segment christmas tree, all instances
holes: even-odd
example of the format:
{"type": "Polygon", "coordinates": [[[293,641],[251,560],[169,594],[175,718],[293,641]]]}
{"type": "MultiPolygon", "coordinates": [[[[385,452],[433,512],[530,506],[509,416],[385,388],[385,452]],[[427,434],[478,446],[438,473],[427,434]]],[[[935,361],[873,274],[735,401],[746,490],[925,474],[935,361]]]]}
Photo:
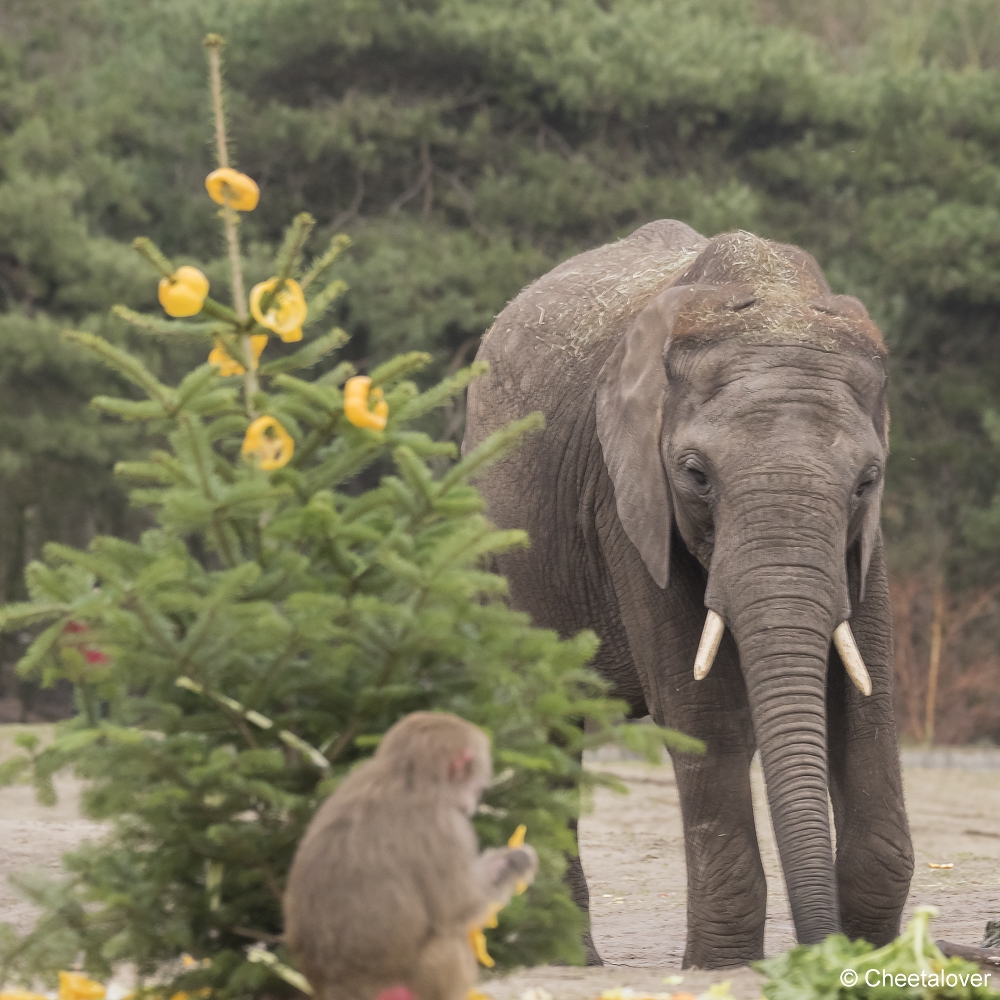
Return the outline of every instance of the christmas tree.
{"type": "Polygon", "coordinates": [[[486,942],[497,965],[579,959],[582,919],[561,879],[582,790],[597,779],[581,767],[583,748],[615,739],[653,755],[665,741],[693,750],[695,743],[661,729],[623,725],[623,709],[588,665],[597,641],[588,633],[564,641],[504,605],[505,581],[485,569],[489,556],[528,542],[523,533],[491,527],[470,477],[543,425],[539,416],[514,423],[465,456],[419,429],[421,418],[454,400],[483,369],[475,364],[422,391],[409,378],[431,359],[421,352],[399,355],[362,376],[333,356],[346,337],[318,324],[346,286],[331,273],[348,242],[340,237],[307,262],[312,218],[301,214],[290,225],[269,279],[244,293],[238,217],[258,204],[257,185],[228,162],[218,38],[209,35],[207,44],[219,166],[206,180],[207,193],[218,203],[231,269],[231,305],[213,299],[206,276],[190,265],[177,267],[146,239],[135,248],[160,273],[159,298],[168,320],[116,307],[116,313],[148,336],[201,338],[209,358],[175,385],[166,385],[134,354],[90,332],[67,331],[66,338],[101,359],[136,389],[130,398],[99,396],[92,405],[108,417],[140,424],[154,445],[142,461],[120,461],[116,473],[133,483],[132,504],[150,511],[150,526],[136,541],[98,535],[86,550],[51,543],[25,573],[30,600],[0,609],[0,628],[36,634],[18,667],[23,676],[72,681],[79,711],[44,748],[31,736],[19,737],[24,753],[0,766],[0,782],[31,778],[42,801],[53,801],[52,774],[69,764],[86,783],[86,815],[109,824],[108,838],[66,856],[67,877],[53,883],[21,878],[22,887],[44,910],[34,930],[24,937],[0,927],[0,979],[46,977],[75,965],[102,979],[126,961],[160,993],[206,990],[223,997],[285,993],[296,980],[280,947],[283,879],[299,838],[320,802],[402,714],[419,709],[451,710],[483,727],[492,736],[497,777],[476,820],[482,842],[500,845],[523,823],[543,865],[537,882],[504,910],[486,942]]]}

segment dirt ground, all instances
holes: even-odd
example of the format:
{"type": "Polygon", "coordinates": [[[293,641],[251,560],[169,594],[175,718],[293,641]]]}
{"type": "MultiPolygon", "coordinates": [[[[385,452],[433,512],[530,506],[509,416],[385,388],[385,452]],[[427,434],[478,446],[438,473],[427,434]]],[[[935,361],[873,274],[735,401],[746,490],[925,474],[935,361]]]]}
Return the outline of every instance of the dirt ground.
{"type": "MultiPolygon", "coordinates": [[[[677,791],[671,768],[629,761],[591,765],[618,775],[630,789],[625,797],[603,789],[596,795],[593,812],[581,821],[581,853],[590,880],[594,939],[606,963],[604,969],[538,968],[484,981],[484,989],[497,1000],[515,1000],[530,987],[544,987],[558,1000],[591,1000],[607,988],[623,987],[668,993],[679,988],[695,993],[728,978],[737,1000],[755,1000],[760,994],[760,977],[748,969],[709,973],[680,972],[685,933],[685,868],[677,791]],[[664,984],[665,977],[683,975],[683,984],[664,984]]],[[[986,919],[1000,917],[1000,770],[933,769],[910,767],[905,772],[907,800],[917,865],[904,920],[916,905],[933,904],[941,913],[933,925],[935,937],[970,945],[980,943],[986,919]],[[951,870],[929,869],[928,863],[954,863],[951,870]]],[[[83,839],[100,836],[100,827],[77,816],[78,787],[70,778],[59,780],[60,803],[51,809],[36,805],[30,788],[0,789],[0,921],[28,927],[32,912],[7,882],[7,874],[27,868],[58,869],[60,854],[83,839]]],[[[769,955],[786,949],[795,942],[758,768],[754,775],[757,822],[769,892],[765,948],[769,955]]],[[[6,755],[4,744],[17,727],[1,727],[0,758],[6,755]]]]}

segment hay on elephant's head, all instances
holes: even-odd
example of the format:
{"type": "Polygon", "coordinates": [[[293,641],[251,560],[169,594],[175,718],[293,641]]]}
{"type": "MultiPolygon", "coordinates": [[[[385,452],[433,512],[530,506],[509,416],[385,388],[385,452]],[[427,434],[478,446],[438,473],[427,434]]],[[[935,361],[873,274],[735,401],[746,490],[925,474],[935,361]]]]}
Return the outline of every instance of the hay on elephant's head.
{"type": "Polygon", "coordinates": [[[653,296],[670,285],[697,257],[709,241],[685,224],[671,220],[663,220],[645,225],[623,240],[582,253],[559,265],[523,290],[500,314],[484,340],[498,333],[532,330],[536,335],[536,342],[550,348],[584,355],[595,344],[610,337],[616,338],[653,296]]]}
{"type": "Polygon", "coordinates": [[[690,285],[729,290],[729,305],[717,296],[693,294],[677,317],[671,339],[713,340],[734,337],[753,343],[802,343],[832,351],[846,348],[886,354],[881,334],[858,299],[833,295],[814,257],[797,247],[765,240],[740,230],[714,238],[676,281],[676,288],[690,285]]]}
{"type": "Polygon", "coordinates": [[[585,357],[601,342],[616,341],[650,300],[668,288],[693,285],[732,289],[746,301],[739,309],[723,308],[718,297],[692,295],[677,318],[673,338],[710,339],[737,337],[752,343],[805,343],[835,352],[846,347],[885,354],[881,335],[859,301],[833,295],[816,261],[806,251],[739,231],[707,239],[682,222],[663,220],[641,227],[625,239],[572,257],[527,287],[502,312],[483,340],[500,335],[511,345],[514,338],[537,347],[585,357]]]}

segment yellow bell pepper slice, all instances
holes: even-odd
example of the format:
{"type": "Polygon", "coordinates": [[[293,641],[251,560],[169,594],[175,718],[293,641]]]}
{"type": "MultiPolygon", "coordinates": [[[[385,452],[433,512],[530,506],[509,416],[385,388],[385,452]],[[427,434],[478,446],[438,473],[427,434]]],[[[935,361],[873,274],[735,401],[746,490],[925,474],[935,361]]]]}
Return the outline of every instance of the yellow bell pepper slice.
{"type": "Polygon", "coordinates": [[[254,286],[250,293],[249,300],[250,312],[259,324],[276,333],[286,342],[296,342],[302,340],[302,324],[308,315],[308,309],[301,286],[293,278],[286,279],[283,289],[272,298],[266,314],[261,310],[261,301],[264,294],[270,292],[276,287],[278,279],[273,278],[254,286]]]}
{"type": "MultiPolygon", "coordinates": [[[[525,824],[519,824],[511,836],[508,841],[508,847],[513,848],[518,848],[523,846],[527,828],[525,824]]],[[[514,894],[519,895],[523,894],[528,888],[528,883],[523,880],[518,880],[515,887],[514,894]]]]}
{"type": "Polygon", "coordinates": [[[210,287],[208,280],[202,272],[194,267],[185,265],[178,268],[171,277],[165,277],[160,280],[158,287],[158,298],[166,313],[171,317],[178,318],[193,316],[200,312],[210,287]]]}
{"type": "MultiPolygon", "coordinates": [[[[245,370],[244,366],[237,361],[233,359],[221,342],[217,341],[208,358],[208,363],[215,365],[219,368],[221,377],[244,374],[245,370]]],[[[254,359],[255,369],[269,338],[265,333],[251,336],[251,343],[254,359]]]]}
{"type": "Polygon", "coordinates": [[[256,459],[256,464],[261,470],[269,471],[283,467],[290,461],[294,453],[294,440],[275,418],[270,416],[263,416],[253,421],[247,431],[241,449],[241,455],[248,460],[256,459]]]}
{"type": "Polygon", "coordinates": [[[355,376],[347,380],[344,387],[344,411],[350,423],[356,426],[380,431],[385,428],[389,412],[388,403],[384,400],[381,388],[371,389],[371,378],[367,376],[355,376]],[[374,407],[369,410],[369,401],[374,401],[374,407]]]}
{"type": "Polygon", "coordinates": [[[488,954],[484,928],[494,928],[498,926],[497,914],[500,908],[500,904],[492,904],[489,915],[484,922],[474,924],[469,928],[468,935],[469,942],[477,961],[485,967],[492,968],[495,964],[495,960],[488,954]]]}
{"type": "Polygon", "coordinates": [[[259,199],[259,189],[256,183],[248,176],[232,168],[226,167],[213,171],[206,177],[205,186],[211,198],[219,204],[224,205],[228,202],[229,206],[237,211],[246,212],[251,211],[257,206],[259,199]]]}

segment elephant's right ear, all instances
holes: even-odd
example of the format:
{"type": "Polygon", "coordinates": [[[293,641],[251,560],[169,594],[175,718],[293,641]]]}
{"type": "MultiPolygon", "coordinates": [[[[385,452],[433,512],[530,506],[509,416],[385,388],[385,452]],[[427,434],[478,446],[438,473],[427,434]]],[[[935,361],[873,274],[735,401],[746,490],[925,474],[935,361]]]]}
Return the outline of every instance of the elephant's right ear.
{"type": "Polygon", "coordinates": [[[690,298],[694,286],[673,287],[649,301],[603,365],[597,380],[596,423],[604,461],[613,484],[619,520],[656,584],[665,589],[668,578],[672,524],[672,504],[659,446],[667,384],[663,351],[681,305],[690,298]]]}
{"type": "Polygon", "coordinates": [[[664,357],[665,346],[671,335],[711,334],[724,328],[733,315],[757,301],[751,291],[743,286],[694,284],[669,287],[645,305],[603,366],[597,380],[596,423],[604,461],[613,484],[619,520],[656,584],[665,589],[668,579],[673,512],[669,488],[659,449],[664,406],[668,389],[664,357]]]}
{"type": "Polygon", "coordinates": [[[597,378],[597,433],[608,471],[615,488],[615,503],[622,526],[658,587],[666,587],[670,564],[670,536],[673,511],[667,479],[660,456],[660,431],[663,421],[663,405],[667,389],[667,376],[663,361],[663,351],[677,310],[663,307],[663,295],[658,295],[640,313],[612,352],[597,378]]]}

